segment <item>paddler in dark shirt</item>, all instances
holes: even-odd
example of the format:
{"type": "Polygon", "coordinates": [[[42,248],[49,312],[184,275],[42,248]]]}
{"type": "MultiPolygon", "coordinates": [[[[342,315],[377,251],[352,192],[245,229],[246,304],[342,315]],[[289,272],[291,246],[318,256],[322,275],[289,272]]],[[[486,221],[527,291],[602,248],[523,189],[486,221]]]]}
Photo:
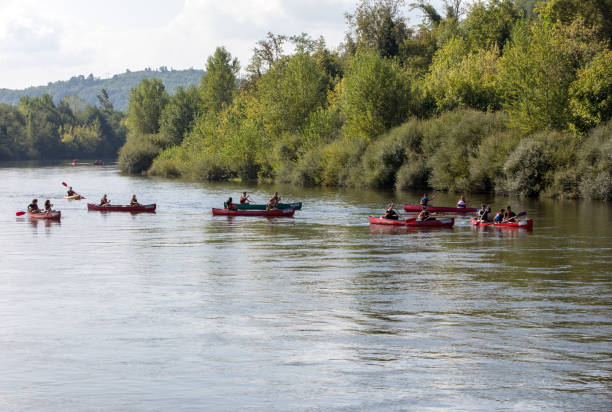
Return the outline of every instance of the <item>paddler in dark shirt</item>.
{"type": "Polygon", "coordinates": [[[45,202],[44,207],[45,207],[43,211],[45,213],[50,213],[52,212],[52,208],[53,204],[51,204],[50,200],[47,199],[45,202]]]}
{"type": "Polygon", "coordinates": [[[516,222],[516,215],[511,209],[511,205],[507,206],[506,210],[504,214],[504,222],[516,222]]]}
{"type": "Polygon", "coordinates": [[[39,213],[40,211],[39,207],[38,206],[38,201],[37,199],[33,199],[31,204],[28,207],[28,212],[33,213],[39,213]]]}
{"type": "Polygon", "coordinates": [[[399,218],[398,214],[397,213],[394,209],[394,204],[392,203],[390,203],[383,218],[385,219],[398,220],[399,218]]]}
{"type": "Polygon", "coordinates": [[[68,192],[67,190],[67,195],[69,196],[73,196],[77,194],[72,188],[73,187],[69,187],[68,192]]]}

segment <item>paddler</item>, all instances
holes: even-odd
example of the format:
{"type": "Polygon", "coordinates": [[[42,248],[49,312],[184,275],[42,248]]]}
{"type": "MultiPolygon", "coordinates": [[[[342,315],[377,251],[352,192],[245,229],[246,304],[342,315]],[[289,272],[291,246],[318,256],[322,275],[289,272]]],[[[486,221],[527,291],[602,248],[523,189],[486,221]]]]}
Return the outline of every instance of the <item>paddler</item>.
{"type": "Polygon", "coordinates": [[[73,190],[74,189],[70,186],[67,192],[67,196],[74,196],[78,194],[73,190]]]}
{"type": "Polygon", "coordinates": [[[52,212],[52,208],[53,204],[51,204],[50,200],[47,199],[44,204],[44,208],[43,213],[50,213],[52,212]]]}
{"type": "Polygon", "coordinates": [[[40,211],[39,207],[38,206],[38,199],[33,199],[31,204],[27,206],[29,207],[26,209],[31,213],[39,213],[40,211]]]}
{"type": "Polygon", "coordinates": [[[105,206],[110,205],[110,201],[107,197],[107,194],[104,194],[100,201],[99,206],[105,206]]]}
{"type": "Polygon", "coordinates": [[[491,211],[491,208],[483,203],[477,213],[478,217],[478,221],[485,222],[489,220],[489,216],[488,216],[491,211]]]}
{"type": "Polygon", "coordinates": [[[428,195],[426,192],[420,200],[419,204],[422,206],[427,206],[429,200],[428,195]]]}
{"type": "Polygon", "coordinates": [[[385,219],[397,220],[400,218],[399,217],[397,213],[394,209],[394,203],[390,203],[386,211],[385,215],[383,215],[384,220],[385,219]]]}
{"type": "Polygon", "coordinates": [[[135,194],[134,193],[130,201],[130,206],[134,207],[135,206],[141,206],[137,199],[135,194]]]}
{"type": "Polygon", "coordinates": [[[245,191],[240,198],[240,204],[242,205],[246,205],[253,201],[252,200],[249,196],[248,196],[246,191],[245,191]]]}
{"type": "Polygon", "coordinates": [[[229,197],[224,204],[224,207],[227,209],[232,210],[236,210],[236,206],[233,203],[233,198],[231,197],[229,197]]]}
{"type": "Polygon", "coordinates": [[[269,199],[266,206],[266,210],[268,210],[276,208],[276,207],[280,201],[281,198],[278,196],[278,192],[275,192],[273,196],[269,199]]]}
{"type": "Polygon", "coordinates": [[[430,212],[428,210],[427,206],[423,206],[422,210],[419,213],[416,219],[416,220],[421,222],[430,220],[434,220],[436,219],[432,217],[430,212]]]}
{"type": "Polygon", "coordinates": [[[502,223],[504,219],[504,209],[500,209],[500,211],[495,215],[494,220],[495,223],[502,223]]]}
{"type": "Polygon", "coordinates": [[[516,214],[511,210],[511,206],[509,205],[508,205],[504,214],[504,221],[507,222],[516,222],[516,214]]]}
{"type": "Polygon", "coordinates": [[[461,196],[457,203],[456,207],[459,208],[465,208],[467,207],[467,203],[464,195],[461,195],[461,196]]]}

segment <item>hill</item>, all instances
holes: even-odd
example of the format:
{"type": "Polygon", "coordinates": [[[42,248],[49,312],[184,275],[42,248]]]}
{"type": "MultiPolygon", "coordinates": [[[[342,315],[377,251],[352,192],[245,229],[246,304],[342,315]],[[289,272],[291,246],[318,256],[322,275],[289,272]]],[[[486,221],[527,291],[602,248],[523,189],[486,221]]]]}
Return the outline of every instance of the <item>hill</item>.
{"type": "Polygon", "coordinates": [[[44,86],[30,87],[22,90],[0,89],[0,103],[17,104],[22,96],[39,97],[46,93],[52,96],[56,104],[66,96],[76,95],[90,105],[96,105],[98,101],[97,97],[101,89],[105,89],[115,109],[123,111],[127,110],[129,92],[131,88],[138,85],[143,78],[158,78],[162,80],[169,94],[174,94],[179,85],[187,86],[199,84],[204,71],[195,69],[179,70],[170,70],[161,66],[157,71],[149,68],[141,71],[127,71],[121,74],[117,74],[110,78],[102,79],[96,78],[91,74],[86,77],[82,75],[72,77],[71,80],[51,82],[44,86]]]}

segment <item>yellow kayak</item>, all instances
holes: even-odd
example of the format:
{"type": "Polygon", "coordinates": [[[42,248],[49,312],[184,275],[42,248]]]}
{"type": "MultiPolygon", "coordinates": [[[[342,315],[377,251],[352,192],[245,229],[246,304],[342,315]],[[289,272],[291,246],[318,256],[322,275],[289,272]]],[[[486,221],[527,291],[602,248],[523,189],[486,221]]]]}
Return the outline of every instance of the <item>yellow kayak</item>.
{"type": "Polygon", "coordinates": [[[81,195],[75,194],[77,195],[68,196],[64,196],[64,199],[73,200],[79,200],[83,198],[81,195]]]}

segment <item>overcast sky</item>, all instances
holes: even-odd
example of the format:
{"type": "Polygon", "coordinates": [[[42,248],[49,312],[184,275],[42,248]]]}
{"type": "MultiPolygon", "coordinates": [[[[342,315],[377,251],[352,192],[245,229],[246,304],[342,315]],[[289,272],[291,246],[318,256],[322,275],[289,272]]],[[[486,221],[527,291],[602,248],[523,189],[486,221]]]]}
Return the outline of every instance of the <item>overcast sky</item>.
{"type": "MultiPolygon", "coordinates": [[[[357,0],[32,0],[0,0],[0,87],[13,89],[46,84],[51,81],[66,80],[75,75],[92,73],[97,77],[109,77],[129,69],[133,71],[148,67],[155,68],[165,66],[177,69],[204,68],[206,58],[213,53],[217,46],[224,45],[246,67],[256,41],[264,38],[267,32],[290,35],[305,32],[316,38],[324,36],[329,47],[335,47],[343,40],[346,27],[343,13],[353,10],[357,0]]],[[[420,20],[419,13],[407,11],[410,25],[416,25],[420,20]]]]}

